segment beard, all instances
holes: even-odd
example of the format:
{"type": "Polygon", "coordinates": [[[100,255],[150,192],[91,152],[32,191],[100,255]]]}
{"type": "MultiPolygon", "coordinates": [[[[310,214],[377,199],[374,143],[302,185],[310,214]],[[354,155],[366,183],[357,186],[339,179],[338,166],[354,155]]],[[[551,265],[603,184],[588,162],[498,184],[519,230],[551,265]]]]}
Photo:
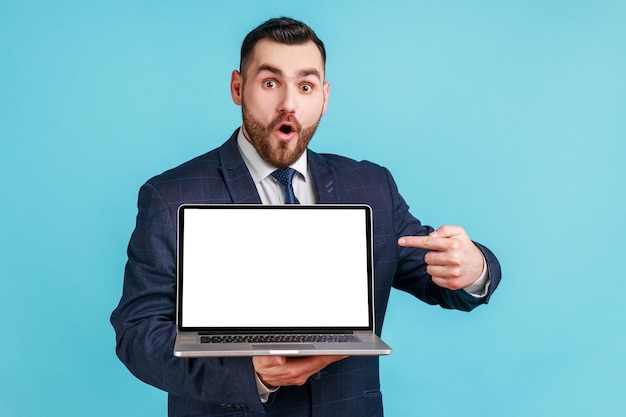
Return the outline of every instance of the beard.
{"type": "Polygon", "coordinates": [[[311,126],[304,128],[294,116],[287,114],[279,115],[266,126],[252,116],[243,102],[242,104],[242,111],[243,125],[249,137],[248,139],[254,147],[263,160],[278,168],[282,168],[287,167],[297,161],[307,148],[309,143],[315,132],[319,124],[321,117],[311,126]],[[277,147],[273,146],[269,139],[272,132],[276,130],[284,121],[293,124],[297,137],[291,140],[296,140],[294,149],[290,149],[288,142],[280,141],[277,147]]]}

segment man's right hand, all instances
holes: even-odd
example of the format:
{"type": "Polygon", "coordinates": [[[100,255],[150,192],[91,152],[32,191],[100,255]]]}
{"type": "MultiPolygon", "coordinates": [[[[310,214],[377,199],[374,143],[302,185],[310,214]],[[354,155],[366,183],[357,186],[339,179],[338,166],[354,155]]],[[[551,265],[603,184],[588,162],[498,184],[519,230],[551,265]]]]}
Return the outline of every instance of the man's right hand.
{"type": "Polygon", "coordinates": [[[323,369],[328,365],[332,363],[346,358],[348,356],[332,356],[320,355],[322,356],[298,357],[272,356],[254,356],[252,358],[254,369],[261,381],[269,388],[295,385],[300,386],[306,383],[309,377],[323,369]]]}

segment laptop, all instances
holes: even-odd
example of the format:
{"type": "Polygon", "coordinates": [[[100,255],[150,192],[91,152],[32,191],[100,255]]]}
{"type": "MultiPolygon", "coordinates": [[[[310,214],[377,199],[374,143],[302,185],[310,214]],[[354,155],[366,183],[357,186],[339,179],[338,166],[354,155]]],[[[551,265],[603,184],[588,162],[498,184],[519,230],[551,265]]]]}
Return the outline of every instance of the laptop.
{"type": "Polygon", "coordinates": [[[180,357],[213,357],[271,355],[298,356],[325,355],[386,355],[393,351],[375,333],[371,208],[365,205],[211,205],[186,204],[179,206],[178,219],[177,296],[177,335],[173,355],[180,357]]]}

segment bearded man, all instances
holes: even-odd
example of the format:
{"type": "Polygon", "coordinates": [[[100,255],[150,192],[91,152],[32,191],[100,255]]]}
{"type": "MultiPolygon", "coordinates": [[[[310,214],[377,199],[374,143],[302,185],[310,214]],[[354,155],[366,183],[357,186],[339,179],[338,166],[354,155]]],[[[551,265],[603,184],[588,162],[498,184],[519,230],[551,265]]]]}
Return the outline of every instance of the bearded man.
{"type": "Polygon", "coordinates": [[[382,416],[382,396],[380,391],[378,358],[327,356],[300,357],[268,356],[186,359],[172,356],[176,327],[176,258],[177,210],[182,203],[231,204],[367,204],[373,209],[376,330],[380,334],[391,288],[404,290],[424,302],[467,311],[487,302],[500,281],[500,267],[496,258],[487,248],[472,241],[461,227],[444,225],[435,230],[423,224],[411,215],[388,170],[370,162],[358,161],[335,155],[316,153],[307,148],[327,107],[331,85],[325,79],[326,52],[323,44],[310,27],[301,22],[284,17],[266,21],[247,35],[242,45],[240,69],[231,74],[230,89],[233,101],[242,107],[242,124],[222,146],[147,181],[140,189],[136,227],[129,243],[123,295],[111,318],[117,337],[117,354],[132,373],[145,382],[168,392],[169,416],[224,416],[228,415],[310,417],[340,416],[345,417],[382,416]],[[289,172],[289,191],[272,175],[278,168],[289,172]]]}

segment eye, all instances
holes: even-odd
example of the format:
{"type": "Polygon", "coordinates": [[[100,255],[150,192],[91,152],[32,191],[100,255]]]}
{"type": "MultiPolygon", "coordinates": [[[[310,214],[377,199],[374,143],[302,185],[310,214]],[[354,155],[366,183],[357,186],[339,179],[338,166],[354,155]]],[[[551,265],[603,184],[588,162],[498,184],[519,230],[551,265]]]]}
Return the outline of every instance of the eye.
{"type": "Polygon", "coordinates": [[[313,86],[310,84],[302,84],[300,87],[300,91],[304,93],[309,93],[313,91],[313,86]]]}
{"type": "Polygon", "coordinates": [[[265,88],[272,89],[277,87],[277,83],[275,80],[271,79],[270,80],[266,80],[262,83],[265,88]]]}

